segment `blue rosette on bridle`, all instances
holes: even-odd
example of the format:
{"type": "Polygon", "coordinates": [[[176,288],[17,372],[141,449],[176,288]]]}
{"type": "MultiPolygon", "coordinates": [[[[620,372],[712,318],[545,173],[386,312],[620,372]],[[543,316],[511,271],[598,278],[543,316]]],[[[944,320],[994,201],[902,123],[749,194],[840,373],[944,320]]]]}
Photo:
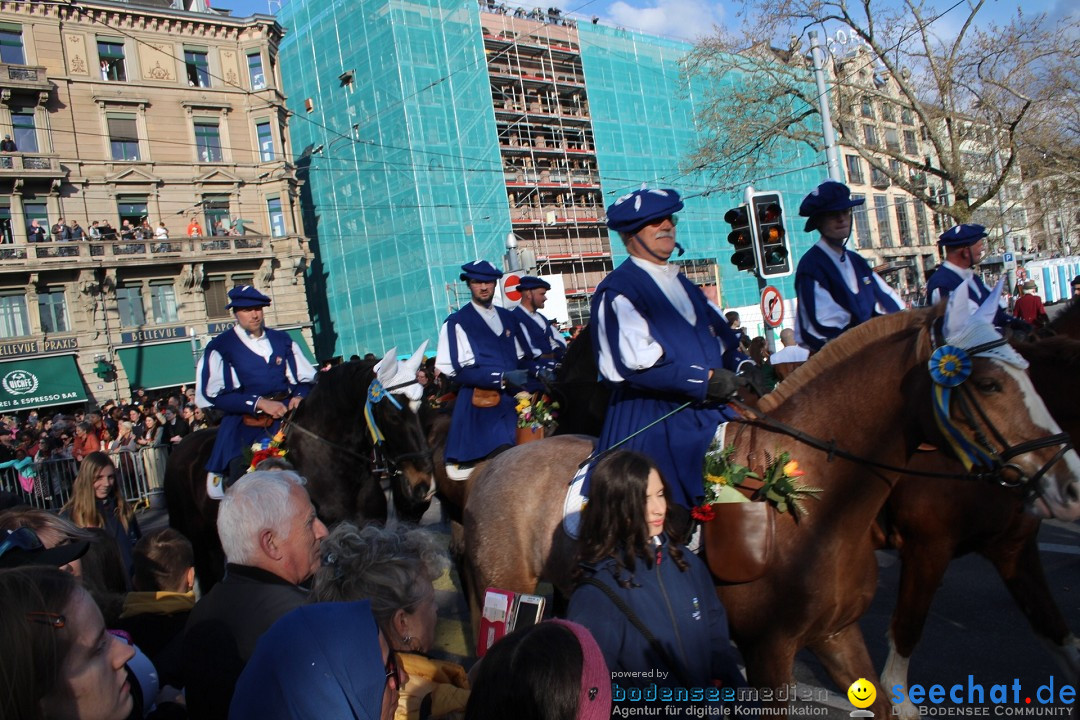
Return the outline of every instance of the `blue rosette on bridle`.
{"type": "Polygon", "coordinates": [[[991,467],[994,460],[988,453],[965,436],[952,420],[950,409],[953,389],[959,386],[970,377],[973,365],[971,356],[965,349],[955,345],[946,344],[936,348],[929,361],[929,371],[934,384],[932,395],[936,424],[968,471],[977,465],[991,467]]]}
{"type": "Polygon", "coordinates": [[[402,406],[391,393],[387,391],[379,380],[375,378],[369,387],[364,409],[364,415],[374,444],[379,445],[383,443],[386,438],[377,425],[374,414],[374,406],[385,398],[390,400],[394,407],[400,410],[402,406]]]}

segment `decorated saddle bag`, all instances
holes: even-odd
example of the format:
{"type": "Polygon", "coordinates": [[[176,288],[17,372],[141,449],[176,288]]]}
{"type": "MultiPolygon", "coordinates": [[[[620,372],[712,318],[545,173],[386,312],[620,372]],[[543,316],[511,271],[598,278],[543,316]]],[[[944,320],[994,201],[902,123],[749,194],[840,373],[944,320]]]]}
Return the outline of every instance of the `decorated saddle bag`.
{"type": "Polygon", "coordinates": [[[771,559],[774,545],[775,510],[768,502],[753,501],[713,504],[714,518],[703,524],[702,537],[705,560],[714,576],[723,582],[740,583],[750,582],[763,576],[771,559]]]}

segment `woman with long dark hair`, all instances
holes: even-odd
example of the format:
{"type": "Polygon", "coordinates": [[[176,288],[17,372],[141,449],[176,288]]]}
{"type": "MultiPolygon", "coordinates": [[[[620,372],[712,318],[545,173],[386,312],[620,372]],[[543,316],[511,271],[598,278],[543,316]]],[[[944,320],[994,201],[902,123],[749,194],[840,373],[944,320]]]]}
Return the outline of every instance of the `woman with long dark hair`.
{"type": "MultiPolygon", "coordinates": [[[[581,515],[579,583],[571,598],[566,618],[587,627],[595,638],[616,681],[624,690],[633,687],[701,688],[706,702],[717,686],[738,687],[745,686],[729,636],[726,613],[717,596],[710,573],[703,562],[681,544],[681,539],[675,536],[668,511],[667,486],[655,464],[641,453],[617,450],[601,460],[594,470],[589,501],[581,515]]],[[[621,696],[617,690],[613,697],[617,704],[621,696]]]]}
{"type": "Polygon", "coordinates": [[[74,483],[71,498],[62,510],[62,514],[69,518],[76,526],[84,528],[102,528],[112,537],[116,539],[128,576],[131,576],[133,546],[142,535],[132,507],[127,503],[123,490],[117,480],[117,469],[108,455],[102,452],[94,452],[86,456],[80,465],[79,472],[74,483]]]}

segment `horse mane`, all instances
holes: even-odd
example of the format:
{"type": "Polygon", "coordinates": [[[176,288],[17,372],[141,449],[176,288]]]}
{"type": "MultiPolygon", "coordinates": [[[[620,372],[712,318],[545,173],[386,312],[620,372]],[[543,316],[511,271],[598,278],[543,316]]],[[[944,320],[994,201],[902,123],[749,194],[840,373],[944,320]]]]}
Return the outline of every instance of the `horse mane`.
{"type": "Polygon", "coordinates": [[[782,403],[799,392],[807,385],[837,364],[856,355],[873,343],[907,332],[919,331],[926,332],[930,326],[944,311],[944,305],[940,303],[933,307],[908,310],[875,318],[845,332],[837,338],[829,342],[796,371],[760,400],[759,409],[765,412],[773,411],[782,403]]]}
{"type": "MultiPolygon", "coordinates": [[[[1013,342],[1014,347],[1028,360],[1035,361],[1049,359],[1080,370],[1080,340],[1063,335],[1054,335],[1056,336],[1043,337],[1033,341],[1013,342]]],[[[1075,306],[1080,307],[1080,302],[1075,306]]]]}
{"type": "MultiPolygon", "coordinates": [[[[356,417],[362,409],[363,400],[374,373],[373,369],[374,363],[369,360],[343,363],[319,374],[314,388],[310,394],[308,399],[317,398],[318,418],[327,418],[334,422],[341,422],[356,417]]],[[[314,405],[306,400],[297,410],[297,420],[306,416],[305,410],[312,411],[314,405]]]]}

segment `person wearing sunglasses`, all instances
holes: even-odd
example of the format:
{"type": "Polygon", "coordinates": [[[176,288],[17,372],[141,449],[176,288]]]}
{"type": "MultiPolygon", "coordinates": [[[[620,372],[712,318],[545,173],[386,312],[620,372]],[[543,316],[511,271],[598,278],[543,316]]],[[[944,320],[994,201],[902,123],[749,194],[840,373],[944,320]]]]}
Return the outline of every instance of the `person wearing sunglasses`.
{"type": "MultiPolygon", "coordinates": [[[[106,631],[102,615],[89,594],[72,575],[51,567],[23,567],[0,571],[0,651],[4,658],[4,671],[0,676],[0,717],[39,720],[125,720],[131,711],[133,703],[125,665],[134,655],[133,648],[106,631]]],[[[0,550],[0,561],[11,552],[0,550]]],[[[13,538],[9,535],[0,545],[13,538]]]]}
{"type": "Polygon", "coordinates": [[[640,189],[618,198],[607,210],[607,227],[619,233],[629,257],[598,285],[590,311],[595,323],[592,339],[600,374],[614,388],[596,450],[600,452],[616,445],[652,456],[671,485],[672,502],[688,510],[703,495],[702,469],[704,456],[718,425],[727,418],[723,404],[736,392],[743,380],[734,373],[750,360],[739,350],[739,339],[716,306],[669,259],[678,248],[675,213],[685,206],[675,189],[640,189]]]}
{"type": "Polygon", "coordinates": [[[369,602],[365,601],[320,603],[300,607],[281,618],[259,641],[253,655],[239,679],[229,712],[229,720],[322,720],[326,718],[376,718],[392,720],[398,704],[398,696],[408,677],[377,625],[369,602]]]}

